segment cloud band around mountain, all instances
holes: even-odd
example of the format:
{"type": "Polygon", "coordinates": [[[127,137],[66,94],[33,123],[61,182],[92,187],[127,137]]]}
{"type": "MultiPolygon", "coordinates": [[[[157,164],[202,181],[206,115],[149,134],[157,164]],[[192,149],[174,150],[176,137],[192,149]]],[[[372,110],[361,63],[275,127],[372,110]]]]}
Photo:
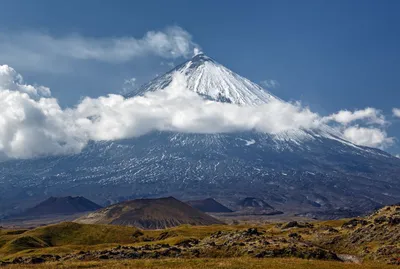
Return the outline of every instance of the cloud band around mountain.
{"type": "Polygon", "coordinates": [[[125,98],[120,95],[110,95],[97,98],[85,98],[73,108],[62,109],[56,99],[51,97],[50,89],[42,86],[33,86],[25,83],[20,75],[11,67],[4,65],[0,67],[0,154],[5,158],[31,158],[39,156],[71,154],[80,152],[90,140],[113,140],[137,137],[153,131],[167,131],[191,133],[222,133],[242,131],[255,131],[275,135],[283,133],[296,133],[296,138],[300,137],[304,130],[318,129],[328,121],[334,120],[346,126],[338,129],[344,137],[359,144],[377,147],[389,145],[390,139],[384,131],[376,128],[367,129],[356,126],[348,126],[349,122],[366,118],[369,123],[381,124],[384,119],[380,114],[375,115],[371,108],[363,112],[345,113],[352,120],[345,120],[341,117],[333,115],[324,118],[298,103],[290,103],[274,100],[267,104],[254,107],[236,105],[205,100],[195,93],[186,89],[186,80],[181,74],[175,74],[172,82],[166,89],[131,98],[125,98]]]}

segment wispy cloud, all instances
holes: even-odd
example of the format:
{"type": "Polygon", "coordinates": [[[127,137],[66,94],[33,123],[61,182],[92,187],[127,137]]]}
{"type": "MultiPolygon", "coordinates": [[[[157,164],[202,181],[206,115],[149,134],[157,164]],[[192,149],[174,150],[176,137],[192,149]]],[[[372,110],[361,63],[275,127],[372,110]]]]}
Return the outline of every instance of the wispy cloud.
{"type": "Polygon", "coordinates": [[[137,85],[137,79],[133,77],[132,78],[126,79],[124,81],[122,88],[122,94],[126,94],[136,89],[137,85]]]}
{"type": "Polygon", "coordinates": [[[169,27],[162,31],[149,31],[144,36],[139,38],[130,36],[125,36],[113,38],[103,38],[85,37],[77,34],[65,36],[53,36],[48,34],[37,32],[28,32],[15,34],[5,33],[0,33],[0,63],[4,63],[21,66],[38,70],[44,70],[48,71],[54,69],[62,68],[67,60],[71,60],[82,61],[87,60],[103,62],[115,64],[127,62],[137,58],[149,55],[153,55],[168,59],[173,59],[181,57],[192,57],[193,49],[199,46],[193,42],[192,37],[188,32],[177,26],[169,27]]]}
{"type": "Polygon", "coordinates": [[[276,80],[271,79],[267,79],[267,80],[260,81],[260,84],[264,87],[268,89],[275,89],[280,87],[280,83],[276,80]]]}
{"type": "Polygon", "coordinates": [[[167,66],[171,68],[175,67],[175,63],[173,62],[165,62],[163,61],[159,64],[162,66],[167,66]]]}

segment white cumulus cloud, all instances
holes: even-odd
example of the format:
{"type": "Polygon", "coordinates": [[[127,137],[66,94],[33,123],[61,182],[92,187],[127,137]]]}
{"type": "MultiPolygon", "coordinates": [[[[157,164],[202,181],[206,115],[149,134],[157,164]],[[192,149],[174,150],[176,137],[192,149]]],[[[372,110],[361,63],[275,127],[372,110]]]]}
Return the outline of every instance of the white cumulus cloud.
{"type": "Polygon", "coordinates": [[[400,109],[398,108],[393,108],[392,113],[393,111],[393,114],[395,117],[399,117],[400,119],[400,109]]]}
{"type": "Polygon", "coordinates": [[[0,66],[0,106],[0,154],[12,158],[28,158],[51,154],[70,154],[79,152],[87,142],[85,135],[77,127],[67,111],[63,111],[60,107],[56,99],[47,97],[51,94],[48,88],[23,84],[22,78],[15,70],[8,66],[0,66]]]}
{"type": "Polygon", "coordinates": [[[389,137],[384,129],[389,123],[386,119],[381,110],[374,108],[368,107],[364,109],[351,111],[347,110],[341,110],[328,116],[322,118],[322,122],[326,123],[335,122],[340,124],[338,128],[345,138],[351,142],[358,145],[381,148],[383,149],[389,147],[394,143],[394,137],[389,137]]]}
{"type": "Polygon", "coordinates": [[[351,126],[353,127],[346,128],[343,133],[345,138],[350,141],[358,145],[373,147],[377,147],[384,148],[389,146],[394,143],[394,138],[388,137],[386,132],[378,128],[368,128],[356,126],[351,126]]]}
{"type": "Polygon", "coordinates": [[[334,121],[339,123],[345,125],[349,124],[353,122],[362,120],[365,121],[370,124],[375,124],[382,125],[386,124],[386,121],[384,116],[381,111],[374,108],[369,107],[362,110],[349,111],[347,110],[342,110],[336,113],[330,115],[324,118],[324,121],[328,122],[330,121],[334,121]]]}
{"type": "Polygon", "coordinates": [[[34,86],[25,84],[21,75],[19,74],[12,68],[7,65],[0,65],[0,91],[9,90],[22,92],[28,94],[31,98],[36,98],[40,96],[44,96],[47,97],[51,95],[50,89],[46,87],[42,86],[34,86]]]}

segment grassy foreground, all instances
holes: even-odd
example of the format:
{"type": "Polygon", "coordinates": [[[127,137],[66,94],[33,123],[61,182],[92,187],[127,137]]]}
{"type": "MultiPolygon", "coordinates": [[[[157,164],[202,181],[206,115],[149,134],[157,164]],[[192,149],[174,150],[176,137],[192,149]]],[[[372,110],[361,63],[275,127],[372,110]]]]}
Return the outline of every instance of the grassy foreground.
{"type": "Polygon", "coordinates": [[[30,230],[0,229],[0,266],[4,264],[8,268],[183,268],[290,268],[296,269],[365,268],[400,268],[389,264],[400,264],[400,205],[381,209],[369,217],[343,220],[306,222],[268,223],[256,225],[251,224],[196,226],[185,225],[162,230],[141,230],[134,227],[107,225],[80,224],[69,222],[46,226],[30,230]]]}
{"type": "Polygon", "coordinates": [[[11,265],[6,267],[11,269],[28,268],[42,269],[63,268],[69,268],[73,269],[84,268],[102,268],[107,269],[128,268],[159,269],[180,268],[184,269],[211,268],[220,268],[239,269],[246,268],[289,269],[375,269],[385,269],[398,268],[398,266],[379,264],[366,263],[362,264],[356,264],[324,261],[297,259],[282,259],[278,258],[266,259],[242,258],[227,258],[223,259],[170,259],[154,260],[155,259],[144,260],[103,261],[77,262],[47,263],[39,265],[11,265]]]}

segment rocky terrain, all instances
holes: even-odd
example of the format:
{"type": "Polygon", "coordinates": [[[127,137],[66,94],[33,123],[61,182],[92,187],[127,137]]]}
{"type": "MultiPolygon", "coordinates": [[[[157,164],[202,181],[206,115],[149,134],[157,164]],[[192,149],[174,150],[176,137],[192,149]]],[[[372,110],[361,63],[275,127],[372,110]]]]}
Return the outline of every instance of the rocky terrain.
{"type": "Polygon", "coordinates": [[[357,249],[358,254],[375,260],[386,260],[391,263],[400,265],[400,205],[395,205],[382,208],[366,218],[358,218],[349,220],[342,225],[342,229],[348,230],[345,236],[334,236],[331,241],[327,241],[322,245],[335,245],[335,248],[339,246],[343,249],[357,249]]]}

